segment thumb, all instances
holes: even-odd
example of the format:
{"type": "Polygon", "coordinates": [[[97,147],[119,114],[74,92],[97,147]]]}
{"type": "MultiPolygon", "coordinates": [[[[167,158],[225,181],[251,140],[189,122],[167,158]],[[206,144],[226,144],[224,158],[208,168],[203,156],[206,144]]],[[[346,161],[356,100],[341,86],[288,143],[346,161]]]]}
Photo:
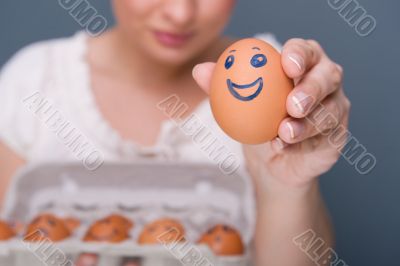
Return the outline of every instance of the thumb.
{"type": "Polygon", "coordinates": [[[209,94],[211,81],[212,74],[215,68],[215,63],[207,62],[208,63],[204,63],[196,65],[193,69],[193,74],[192,72],[193,77],[197,83],[200,87],[202,89],[208,94],[209,94]]]}

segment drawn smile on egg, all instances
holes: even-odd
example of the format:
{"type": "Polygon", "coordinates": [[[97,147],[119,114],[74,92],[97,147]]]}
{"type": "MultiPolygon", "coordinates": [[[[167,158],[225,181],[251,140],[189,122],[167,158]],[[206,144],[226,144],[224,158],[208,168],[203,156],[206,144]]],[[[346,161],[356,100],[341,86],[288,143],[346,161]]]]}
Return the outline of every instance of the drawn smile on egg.
{"type": "Polygon", "coordinates": [[[250,101],[256,98],[261,92],[263,88],[264,84],[263,78],[261,77],[259,78],[253,82],[248,84],[243,84],[243,85],[232,82],[231,79],[227,79],[227,85],[230,92],[233,96],[239,100],[244,101],[250,101]]]}

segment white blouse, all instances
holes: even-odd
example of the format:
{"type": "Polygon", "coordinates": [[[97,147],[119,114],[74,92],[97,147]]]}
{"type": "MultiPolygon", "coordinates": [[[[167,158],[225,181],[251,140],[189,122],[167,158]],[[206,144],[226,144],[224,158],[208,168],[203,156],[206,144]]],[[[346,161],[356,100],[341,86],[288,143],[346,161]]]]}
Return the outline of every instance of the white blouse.
{"type": "MultiPolygon", "coordinates": [[[[96,103],[90,85],[89,67],[85,59],[88,36],[83,32],[78,32],[72,37],[40,42],[27,46],[17,53],[3,68],[0,74],[0,140],[29,162],[81,160],[85,154],[95,160],[98,155],[105,161],[133,161],[142,159],[184,161],[195,161],[217,163],[231,164],[234,156],[237,161],[242,162],[242,154],[240,144],[227,137],[217,125],[211,113],[209,102],[205,101],[198,106],[191,121],[179,123],[169,120],[164,122],[156,144],[151,147],[142,147],[129,140],[124,140],[102,115],[96,103]],[[215,158],[218,151],[223,158],[215,158]]],[[[256,35],[279,48],[279,44],[271,34],[256,35]]]]}

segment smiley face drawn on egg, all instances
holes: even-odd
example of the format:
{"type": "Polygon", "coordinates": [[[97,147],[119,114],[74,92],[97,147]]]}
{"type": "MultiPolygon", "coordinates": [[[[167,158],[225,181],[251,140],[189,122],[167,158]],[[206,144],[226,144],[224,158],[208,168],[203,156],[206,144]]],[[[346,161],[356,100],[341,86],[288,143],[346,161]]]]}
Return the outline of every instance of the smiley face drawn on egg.
{"type": "MultiPolygon", "coordinates": [[[[227,86],[231,94],[237,99],[241,101],[250,101],[256,98],[260,94],[263,89],[264,85],[264,81],[263,77],[258,77],[257,79],[249,83],[245,84],[238,84],[232,81],[231,77],[227,79],[227,86]],[[254,90],[249,95],[245,96],[241,94],[243,92],[248,93],[249,90],[254,90]]],[[[265,54],[260,53],[256,53],[249,61],[249,66],[256,68],[264,67],[267,63],[267,58],[265,54]]],[[[234,53],[238,51],[234,49],[229,51],[230,55],[226,58],[225,65],[225,69],[228,70],[233,67],[235,61],[235,57],[234,53]]],[[[251,48],[256,52],[260,52],[262,50],[258,47],[251,48]]]]}
{"type": "Polygon", "coordinates": [[[279,126],[283,119],[287,116],[286,105],[287,98],[294,85],[292,80],[288,78],[283,69],[281,62],[281,55],[276,49],[269,44],[259,39],[250,38],[237,41],[227,48],[218,59],[212,76],[210,94],[210,104],[213,115],[216,121],[222,130],[233,139],[241,143],[250,144],[258,144],[265,143],[277,137],[279,126]]]}

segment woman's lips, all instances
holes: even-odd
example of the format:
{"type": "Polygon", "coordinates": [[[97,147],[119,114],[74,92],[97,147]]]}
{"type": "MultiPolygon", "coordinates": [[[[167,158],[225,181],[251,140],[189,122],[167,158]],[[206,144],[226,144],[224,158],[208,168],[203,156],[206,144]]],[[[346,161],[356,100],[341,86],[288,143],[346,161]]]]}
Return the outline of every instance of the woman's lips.
{"type": "Polygon", "coordinates": [[[157,40],[163,45],[168,47],[177,48],[182,46],[188,42],[189,40],[193,35],[194,34],[178,34],[160,31],[154,31],[154,34],[157,40]]]}

